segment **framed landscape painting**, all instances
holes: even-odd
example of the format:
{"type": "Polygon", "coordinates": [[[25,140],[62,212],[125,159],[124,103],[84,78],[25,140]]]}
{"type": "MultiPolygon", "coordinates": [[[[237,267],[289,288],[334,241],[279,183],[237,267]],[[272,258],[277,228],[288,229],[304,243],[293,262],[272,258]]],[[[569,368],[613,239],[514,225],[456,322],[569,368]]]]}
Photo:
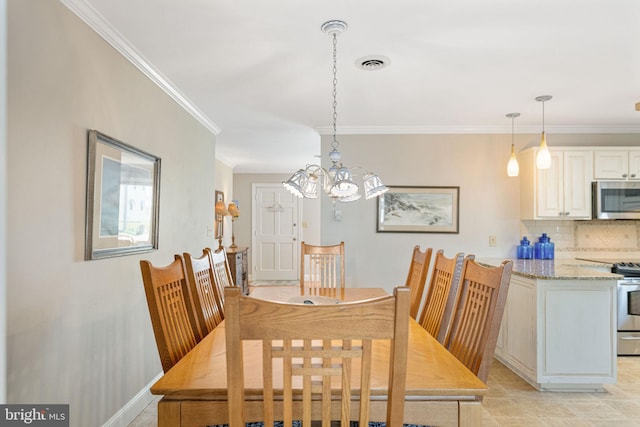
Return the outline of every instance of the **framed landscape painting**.
{"type": "Polygon", "coordinates": [[[389,186],[389,191],[378,197],[377,212],[377,232],[430,233],[459,233],[459,187],[435,187],[389,186]]]}
{"type": "Polygon", "coordinates": [[[158,218],[159,210],[160,158],[140,150],[97,131],[91,129],[88,134],[88,150],[85,237],[85,259],[89,260],[147,252],[158,248],[158,218]]]}

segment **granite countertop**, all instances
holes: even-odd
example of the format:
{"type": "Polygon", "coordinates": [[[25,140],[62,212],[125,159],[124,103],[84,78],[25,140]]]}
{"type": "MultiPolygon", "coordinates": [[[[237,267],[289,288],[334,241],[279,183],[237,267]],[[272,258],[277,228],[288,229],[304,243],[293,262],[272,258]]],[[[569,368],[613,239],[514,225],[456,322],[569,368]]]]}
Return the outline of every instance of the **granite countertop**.
{"type": "MultiPolygon", "coordinates": [[[[539,260],[537,259],[510,259],[513,263],[513,273],[524,277],[537,279],[558,280],[617,280],[622,278],[622,275],[595,269],[599,267],[605,267],[608,263],[589,262],[585,260],[572,259],[539,260]]],[[[477,259],[478,263],[491,266],[498,266],[504,259],[496,258],[477,259]]]]}

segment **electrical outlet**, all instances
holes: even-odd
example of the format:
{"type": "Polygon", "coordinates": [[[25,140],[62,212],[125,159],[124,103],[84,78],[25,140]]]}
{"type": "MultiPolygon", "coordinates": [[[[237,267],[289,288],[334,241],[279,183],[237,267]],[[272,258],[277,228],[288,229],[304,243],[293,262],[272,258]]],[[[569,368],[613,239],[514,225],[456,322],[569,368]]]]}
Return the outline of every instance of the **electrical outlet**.
{"type": "Polygon", "coordinates": [[[495,247],[496,245],[496,236],[494,235],[490,235],[489,238],[489,246],[491,247],[495,247]]]}

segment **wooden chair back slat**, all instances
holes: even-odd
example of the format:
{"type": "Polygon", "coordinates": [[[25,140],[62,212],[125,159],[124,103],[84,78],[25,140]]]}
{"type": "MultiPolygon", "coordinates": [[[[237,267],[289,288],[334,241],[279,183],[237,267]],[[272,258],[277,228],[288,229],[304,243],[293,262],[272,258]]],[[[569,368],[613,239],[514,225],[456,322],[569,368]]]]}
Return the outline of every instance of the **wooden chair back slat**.
{"type": "Polygon", "coordinates": [[[420,324],[433,336],[440,342],[444,343],[447,330],[451,320],[454,309],[455,298],[462,273],[464,262],[463,253],[458,253],[452,258],[447,258],[444,254],[444,250],[437,250],[434,260],[434,266],[429,285],[426,298],[425,305],[421,313],[420,324]]]}
{"type": "Polygon", "coordinates": [[[499,267],[488,267],[480,265],[473,260],[466,260],[461,284],[458,291],[455,315],[449,335],[446,340],[446,348],[482,380],[486,382],[493,357],[507,296],[513,263],[512,261],[503,261],[499,267]]]}
{"type": "Polygon", "coordinates": [[[218,289],[215,283],[213,270],[212,261],[209,251],[205,249],[200,257],[195,257],[188,253],[183,254],[185,263],[189,288],[194,301],[195,315],[201,328],[200,335],[201,339],[205,336],[223,321],[222,289],[218,289]]]}
{"type": "Polygon", "coordinates": [[[212,264],[213,276],[217,294],[221,296],[219,301],[222,318],[225,318],[224,288],[230,286],[235,286],[231,273],[226,253],[223,247],[222,249],[212,250],[208,248],[204,250],[210,255],[212,264]]]}
{"type": "Polygon", "coordinates": [[[173,263],[163,267],[154,267],[148,260],[141,260],[140,264],[146,296],[156,343],[164,372],[166,372],[195,346],[199,340],[199,326],[193,312],[193,304],[186,280],[183,258],[177,254],[173,263]]]}
{"type": "Polygon", "coordinates": [[[341,288],[345,286],[344,255],[344,242],[335,245],[321,246],[311,245],[301,242],[300,288],[341,288]]]}
{"type": "Polygon", "coordinates": [[[421,303],[424,295],[425,285],[431,260],[432,252],[432,248],[428,248],[423,252],[420,251],[420,246],[416,245],[413,250],[410,266],[405,286],[408,286],[411,290],[411,303],[410,316],[417,320],[418,318],[421,303]]]}
{"type": "Polygon", "coordinates": [[[393,295],[359,302],[321,305],[289,304],[274,302],[243,296],[238,288],[225,288],[226,314],[225,329],[227,356],[227,375],[230,427],[244,427],[246,422],[263,421],[265,425],[273,425],[273,421],[283,421],[285,426],[292,426],[294,405],[302,405],[302,427],[310,426],[312,420],[322,420],[322,425],[329,427],[331,420],[340,420],[342,425],[348,425],[352,419],[351,404],[353,398],[359,400],[360,410],[357,420],[362,425],[369,425],[370,377],[372,366],[372,340],[390,340],[389,390],[386,421],[390,427],[403,425],[410,298],[410,290],[406,287],[397,287],[393,295]],[[244,386],[244,363],[262,363],[264,411],[260,419],[245,419],[244,406],[245,391],[244,386]],[[262,360],[247,362],[243,356],[243,345],[248,345],[247,341],[259,342],[262,347],[262,360]],[[277,407],[273,401],[283,401],[277,407]]]}

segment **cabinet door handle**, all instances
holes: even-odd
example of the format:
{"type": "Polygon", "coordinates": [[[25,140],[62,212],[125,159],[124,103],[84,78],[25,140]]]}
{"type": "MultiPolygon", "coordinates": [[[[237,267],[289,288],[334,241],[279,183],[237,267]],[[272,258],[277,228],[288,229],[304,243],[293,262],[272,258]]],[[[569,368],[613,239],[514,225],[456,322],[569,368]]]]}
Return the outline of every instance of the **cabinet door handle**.
{"type": "Polygon", "coordinates": [[[621,175],[623,176],[621,177],[626,178],[628,175],[626,173],[621,175]]]}
{"type": "Polygon", "coordinates": [[[635,178],[636,176],[636,174],[631,174],[631,176],[630,174],[631,178],[635,178]]]}
{"type": "Polygon", "coordinates": [[[565,211],[565,216],[569,216],[570,214],[570,213],[568,210],[566,213],[565,211]]]}

